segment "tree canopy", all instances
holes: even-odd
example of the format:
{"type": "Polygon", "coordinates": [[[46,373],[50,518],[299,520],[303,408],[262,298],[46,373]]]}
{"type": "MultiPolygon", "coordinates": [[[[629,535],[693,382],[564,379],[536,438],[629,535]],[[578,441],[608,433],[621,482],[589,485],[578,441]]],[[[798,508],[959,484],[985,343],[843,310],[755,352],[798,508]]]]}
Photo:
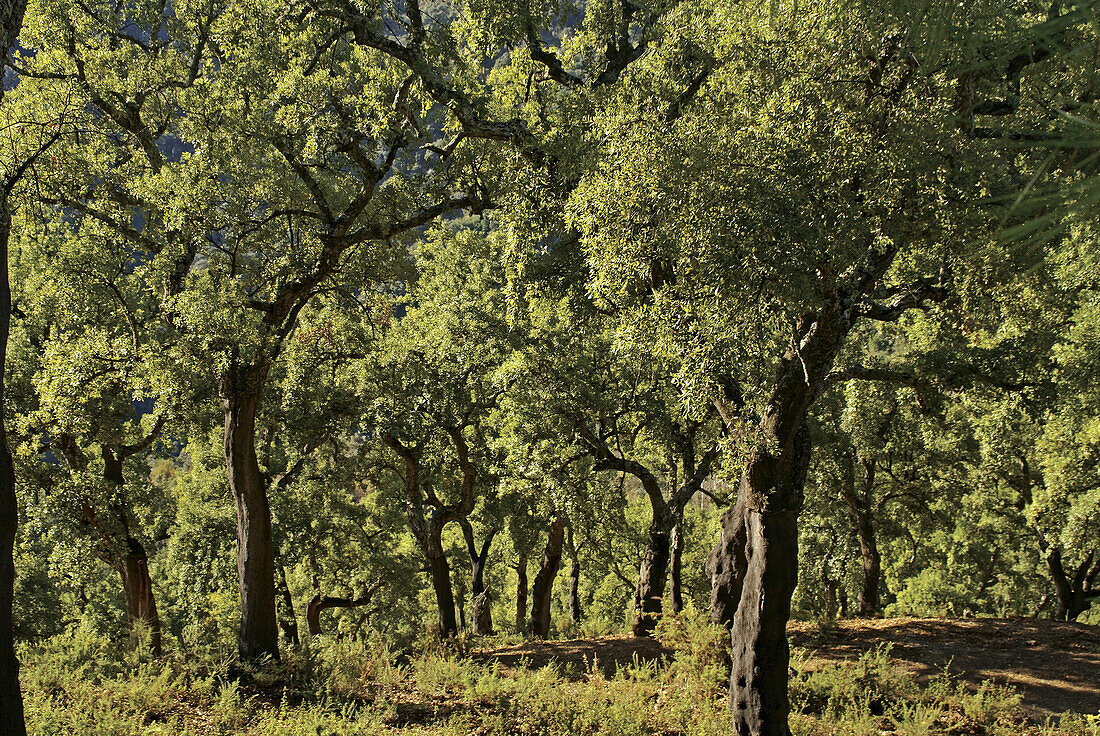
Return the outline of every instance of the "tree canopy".
{"type": "Polygon", "coordinates": [[[788,736],[789,617],[1030,615],[1095,622],[1100,580],[1100,428],[1096,150],[1096,26],[1091,3],[976,2],[462,1],[34,0],[0,5],[6,43],[0,231],[12,287],[4,302],[5,383],[0,608],[0,720],[21,724],[14,646],[90,626],[156,652],[221,652],[246,664],[275,660],[317,637],[382,638],[397,648],[506,631],[537,637],[628,629],[639,638],[691,608],[729,629],[732,730],[744,736],[788,736]]]}

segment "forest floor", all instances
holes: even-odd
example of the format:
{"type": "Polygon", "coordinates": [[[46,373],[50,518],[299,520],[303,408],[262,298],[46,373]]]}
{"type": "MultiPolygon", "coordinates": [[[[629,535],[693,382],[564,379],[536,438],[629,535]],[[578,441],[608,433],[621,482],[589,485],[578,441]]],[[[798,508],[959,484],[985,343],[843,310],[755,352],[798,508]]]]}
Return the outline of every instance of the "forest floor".
{"type": "MultiPolygon", "coordinates": [[[[911,672],[922,685],[946,669],[958,679],[975,686],[989,680],[1014,687],[1022,695],[1021,704],[1032,718],[1040,719],[1068,711],[1087,714],[1100,712],[1100,628],[1080,624],[1020,619],[897,619],[845,620],[827,624],[792,622],[789,630],[792,646],[806,650],[810,658],[801,666],[810,671],[834,661],[855,659],[866,652],[888,644],[891,658],[911,672]]],[[[504,668],[539,668],[552,663],[566,676],[579,677],[598,668],[606,675],[637,660],[643,662],[670,657],[672,653],[653,640],[616,636],[599,638],[536,642],[476,651],[474,657],[485,662],[498,661],[504,668]]]]}
{"type": "MultiPolygon", "coordinates": [[[[516,643],[516,637],[482,640],[480,648],[430,646],[396,655],[380,641],[318,637],[307,649],[287,650],[281,662],[238,668],[217,648],[202,652],[174,649],[155,659],[145,646],[131,651],[98,634],[79,629],[21,648],[21,676],[29,734],[40,736],[531,736],[727,736],[729,727],[723,633],[688,616],[662,621],[662,642],[624,636],[516,643]]],[[[792,625],[791,729],[798,736],[1100,736],[1100,627],[1038,621],[896,619],[792,625]]]]}

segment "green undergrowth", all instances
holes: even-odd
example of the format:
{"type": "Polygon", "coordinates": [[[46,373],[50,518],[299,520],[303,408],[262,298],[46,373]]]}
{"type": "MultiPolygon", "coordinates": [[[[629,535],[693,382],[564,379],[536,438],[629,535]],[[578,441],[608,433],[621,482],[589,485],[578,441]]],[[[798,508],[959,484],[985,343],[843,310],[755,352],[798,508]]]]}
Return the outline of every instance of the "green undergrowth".
{"type": "MultiPolygon", "coordinates": [[[[176,651],[154,660],[144,648],[132,653],[95,635],[80,631],[24,648],[22,676],[29,733],[44,736],[128,736],[132,734],[318,736],[408,733],[426,734],[673,735],[729,733],[725,684],[725,654],[720,635],[697,620],[671,619],[663,623],[658,635],[675,653],[670,659],[647,663],[636,659],[610,675],[594,664],[582,672],[513,667],[469,655],[467,649],[435,646],[413,654],[391,652],[382,641],[354,641],[320,638],[266,666],[240,670],[229,658],[176,651]]],[[[1038,736],[1100,736],[1100,718],[1074,715],[1043,725],[1028,724],[1013,691],[991,685],[967,689],[945,673],[922,688],[880,648],[848,663],[816,666],[809,652],[796,650],[792,655],[791,724],[795,736],[1007,736],[1024,732],[1038,736]]]]}

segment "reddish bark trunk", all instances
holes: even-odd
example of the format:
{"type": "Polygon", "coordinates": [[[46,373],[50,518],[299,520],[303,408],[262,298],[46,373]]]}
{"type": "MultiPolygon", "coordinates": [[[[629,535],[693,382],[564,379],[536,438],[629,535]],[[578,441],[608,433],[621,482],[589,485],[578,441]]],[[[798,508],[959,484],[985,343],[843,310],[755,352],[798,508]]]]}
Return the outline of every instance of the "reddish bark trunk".
{"type": "MultiPolygon", "coordinates": [[[[148,570],[148,556],[143,544],[130,533],[131,526],[127,518],[127,510],[119,505],[117,512],[121,526],[126,536],[121,560],[112,560],[112,564],[118,571],[122,580],[126,605],[127,618],[132,628],[139,621],[149,629],[150,645],[153,656],[158,657],[162,655],[161,627],[151,580],[148,570]]],[[[124,486],[123,464],[121,454],[104,447],[101,453],[104,464],[104,479],[120,489],[124,486]]],[[[139,643],[132,632],[130,639],[131,648],[139,643]]]]}
{"type": "MultiPolygon", "coordinates": [[[[162,655],[161,627],[150,576],[148,570],[148,560],[145,548],[136,540],[131,538],[126,541],[129,549],[120,571],[125,593],[128,620],[133,623],[139,621],[148,627],[150,635],[150,645],[153,656],[158,657],[162,655]]],[[[135,646],[138,641],[131,635],[131,646],[135,646]]]]}

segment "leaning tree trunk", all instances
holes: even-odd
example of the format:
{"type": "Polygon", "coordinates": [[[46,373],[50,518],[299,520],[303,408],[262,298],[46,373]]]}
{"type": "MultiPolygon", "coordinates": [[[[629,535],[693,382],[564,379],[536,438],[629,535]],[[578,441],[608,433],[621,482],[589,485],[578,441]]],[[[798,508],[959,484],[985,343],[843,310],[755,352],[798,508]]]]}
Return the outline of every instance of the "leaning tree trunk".
{"type": "Polygon", "coordinates": [[[235,501],[237,513],[237,554],[241,617],[238,639],[238,650],[241,659],[250,660],[264,657],[279,658],[271,515],[265,480],[259,469],[255,445],[255,426],[266,368],[238,369],[230,369],[222,382],[221,393],[225,417],[224,444],[229,486],[235,501]]]}
{"type": "Polygon", "coordinates": [[[517,572],[515,628],[516,632],[520,634],[526,634],[528,587],[528,581],[527,570],[528,562],[526,553],[520,553],[516,568],[517,572]]]}
{"type": "Polygon", "coordinates": [[[669,587],[671,610],[675,613],[680,613],[684,607],[682,584],[682,557],[684,544],[683,533],[683,510],[680,508],[670,534],[670,546],[669,587]]]}
{"type": "Polygon", "coordinates": [[[484,590],[473,597],[474,630],[477,635],[492,635],[494,632],[493,628],[491,604],[492,598],[488,590],[484,590]]]}
{"type": "MultiPolygon", "coordinates": [[[[23,708],[18,677],[19,663],[15,652],[13,634],[13,606],[15,571],[14,564],[14,545],[18,524],[18,505],[15,490],[14,468],[4,425],[4,372],[11,311],[11,296],[8,275],[8,246],[10,237],[11,219],[6,195],[0,195],[0,310],[0,733],[4,736],[26,736],[23,708]]],[[[7,45],[2,49],[5,60],[9,48],[21,23],[22,12],[25,2],[2,2],[0,8],[3,12],[2,27],[7,45]]],[[[0,60],[0,74],[5,66],[0,60]]]]}
{"type": "MultiPolygon", "coordinates": [[[[132,631],[130,639],[131,648],[138,644],[133,632],[139,621],[149,629],[152,655],[158,658],[162,653],[161,626],[148,567],[148,556],[144,546],[131,532],[126,516],[126,509],[119,507],[117,511],[125,535],[123,559],[115,563],[123,582],[127,616],[132,631]]],[[[104,465],[104,480],[121,489],[124,483],[123,464],[118,454],[104,448],[102,454],[104,465]]]]}
{"type": "Polygon", "coordinates": [[[545,639],[549,635],[550,623],[550,613],[553,584],[560,566],[565,529],[567,521],[565,514],[557,514],[551,524],[547,541],[540,563],[540,567],[532,587],[532,607],[529,633],[536,638],[545,639]]]}

